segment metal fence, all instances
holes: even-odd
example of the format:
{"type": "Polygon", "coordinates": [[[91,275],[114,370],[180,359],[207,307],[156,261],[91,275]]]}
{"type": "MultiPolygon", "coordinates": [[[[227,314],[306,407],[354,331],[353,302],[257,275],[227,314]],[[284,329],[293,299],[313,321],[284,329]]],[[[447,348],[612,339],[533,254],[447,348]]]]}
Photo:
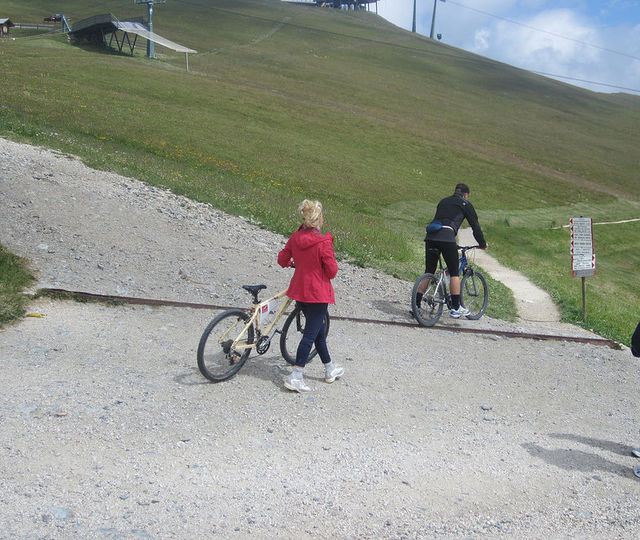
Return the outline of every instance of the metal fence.
{"type": "Polygon", "coordinates": [[[28,23],[14,22],[14,28],[27,29],[48,30],[52,30],[56,29],[59,25],[48,23],[28,23]]]}

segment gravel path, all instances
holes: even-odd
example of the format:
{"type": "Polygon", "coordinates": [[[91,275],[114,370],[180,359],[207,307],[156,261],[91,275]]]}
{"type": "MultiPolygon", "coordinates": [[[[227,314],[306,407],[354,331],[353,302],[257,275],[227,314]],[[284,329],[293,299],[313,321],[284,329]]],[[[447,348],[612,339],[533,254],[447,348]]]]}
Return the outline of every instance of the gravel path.
{"type": "MultiPolygon", "coordinates": [[[[640,535],[640,481],[632,475],[631,445],[639,442],[635,414],[637,366],[628,349],[616,350],[596,345],[455,333],[457,327],[587,336],[578,328],[557,325],[550,329],[525,322],[443,320],[443,328],[426,329],[415,326],[334,321],[328,345],[347,370],[344,378],[329,386],[322,382],[320,364],[314,360],[307,370],[314,393],[302,396],[284,390],[281,379],[288,371],[275,346],[263,356],[252,356],[237,377],[220,384],[208,384],[196,369],[195,352],[199,336],[215,311],[172,307],[113,306],[38,299],[28,309],[45,317],[29,317],[0,331],[0,474],[2,478],[0,528],[1,538],[170,538],[174,537],[279,538],[583,537],[636,538],[640,535]]],[[[284,239],[247,221],[117,175],[91,170],[75,160],[52,152],[0,139],[0,243],[31,261],[41,287],[224,305],[246,305],[247,297],[240,284],[265,282],[273,293],[285,287],[291,274],[274,263],[284,239]]],[[[407,313],[410,284],[341,262],[332,314],[410,324],[407,313]]]]}

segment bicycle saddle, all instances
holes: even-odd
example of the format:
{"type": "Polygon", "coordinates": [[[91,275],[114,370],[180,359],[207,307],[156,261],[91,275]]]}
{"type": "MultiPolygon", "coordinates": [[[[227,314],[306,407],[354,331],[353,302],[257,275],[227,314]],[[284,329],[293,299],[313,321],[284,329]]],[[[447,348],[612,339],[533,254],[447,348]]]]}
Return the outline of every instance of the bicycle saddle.
{"type": "Polygon", "coordinates": [[[242,288],[246,290],[255,296],[256,295],[262,290],[267,288],[267,286],[263,284],[259,285],[243,285],[242,288]]]}

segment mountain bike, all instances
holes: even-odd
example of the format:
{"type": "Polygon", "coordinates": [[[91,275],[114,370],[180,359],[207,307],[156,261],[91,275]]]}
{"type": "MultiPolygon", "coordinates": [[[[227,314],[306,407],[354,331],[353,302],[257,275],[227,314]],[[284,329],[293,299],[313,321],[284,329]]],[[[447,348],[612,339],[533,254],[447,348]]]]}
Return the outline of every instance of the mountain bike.
{"type": "MultiPolygon", "coordinates": [[[[421,325],[429,327],[435,325],[441,315],[445,304],[448,309],[452,308],[451,294],[448,289],[449,285],[449,276],[440,253],[437,270],[434,274],[426,273],[420,276],[416,281],[413,288],[411,300],[412,312],[421,325]],[[417,294],[419,289],[424,289],[421,305],[417,306],[417,294]]],[[[485,277],[467,260],[466,252],[480,246],[468,246],[464,247],[457,246],[461,252],[459,268],[461,279],[461,305],[470,310],[470,314],[465,318],[477,320],[485,313],[488,303],[488,290],[485,277]]]]}
{"type": "MultiPolygon", "coordinates": [[[[217,382],[229,379],[240,370],[253,349],[261,356],[268,351],[275,335],[280,334],[280,350],[282,355],[289,364],[295,364],[298,345],[304,333],[305,319],[301,306],[297,303],[289,314],[280,330],[278,324],[294,301],[286,295],[287,289],[264,301],[260,301],[259,294],[267,285],[242,285],[242,287],[253,296],[253,306],[247,309],[230,309],[221,313],[212,320],[205,329],[200,340],[197,352],[197,361],[200,372],[210,381],[217,382]]],[[[328,335],[330,321],[328,313],[325,318],[325,330],[328,335]]],[[[315,347],[310,350],[309,361],[317,354],[315,347]]]]}

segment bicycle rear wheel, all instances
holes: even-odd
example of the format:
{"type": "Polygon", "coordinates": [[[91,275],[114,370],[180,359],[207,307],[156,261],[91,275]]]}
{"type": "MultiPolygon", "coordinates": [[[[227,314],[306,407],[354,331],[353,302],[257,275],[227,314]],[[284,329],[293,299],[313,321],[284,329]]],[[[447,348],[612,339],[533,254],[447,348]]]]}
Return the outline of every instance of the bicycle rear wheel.
{"type": "Polygon", "coordinates": [[[474,269],[470,269],[470,271],[466,271],[463,276],[461,282],[461,304],[466,308],[470,310],[470,314],[465,317],[468,319],[477,320],[485,313],[488,303],[488,290],[485,278],[480,272],[474,269]]]}
{"type": "MultiPolygon", "coordinates": [[[[296,303],[296,306],[287,318],[282,329],[280,339],[280,346],[282,355],[288,363],[294,365],[296,361],[296,357],[298,346],[303,336],[305,327],[305,317],[300,305],[296,303]]],[[[329,334],[330,320],[328,312],[325,316],[325,335],[329,334]]],[[[315,347],[312,347],[307,362],[317,355],[315,347]]]]}
{"type": "Polygon", "coordinates": [[[439,273],[435,275],[430,273],[425,273],[416,280],[412,292],[411,300],[412,312],[419,323],[423,326],[429,327],[435,325],[442,313],[443,307],[446,302],[444,290],[442,286],[438,287],[439,279],[439,273]],[[426,280],[428,282],[419,307],[417,303],[417,297],[418,289],[425,285],[426,280]]]}
{"type": "MultiPolygon", "coordinates": [[[[221,313],[211,321],[204,331],[200,340],[197,352],[197,361],[200,372],[208,379],[214,382],[224,381],[236,374],[245,363],[250,353],[251,348],[232,348],[231,345],[251,318],[246,312],[239,309],[232,309],[221,313]]],[[[254,328],[250,326],[245,336],[236,345],[248,345],[254,343],[254,328]]]]}

